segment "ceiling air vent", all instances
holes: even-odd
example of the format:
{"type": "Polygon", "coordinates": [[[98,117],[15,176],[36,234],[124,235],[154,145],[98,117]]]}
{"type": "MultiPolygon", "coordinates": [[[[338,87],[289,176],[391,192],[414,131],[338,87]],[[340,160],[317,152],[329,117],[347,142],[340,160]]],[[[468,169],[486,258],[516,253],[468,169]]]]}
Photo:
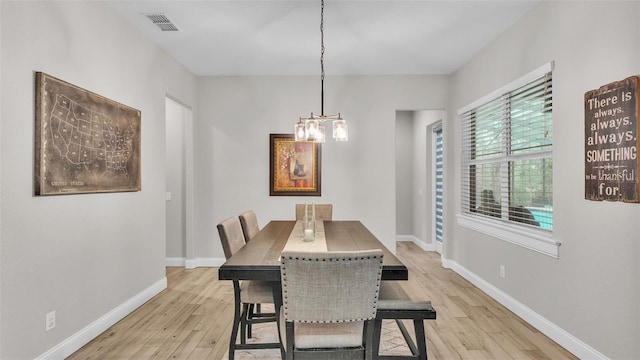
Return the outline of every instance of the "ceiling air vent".
{"type": "Polygon", "coordinates": [[[176,25],[171,22],[164,14],[160,13],[151,13],[149,14],[142,14],[146,17],[154,24],[159,27],[163,31],[179,31],[176,25]]]}

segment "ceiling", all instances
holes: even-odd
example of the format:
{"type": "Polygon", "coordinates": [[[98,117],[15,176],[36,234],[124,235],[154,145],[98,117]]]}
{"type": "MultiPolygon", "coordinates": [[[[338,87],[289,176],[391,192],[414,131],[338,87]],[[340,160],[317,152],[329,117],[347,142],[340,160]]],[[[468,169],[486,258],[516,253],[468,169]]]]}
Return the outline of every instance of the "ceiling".
{"type": "MultiPolygon", "coordinates": [[[[320,75],[320,15],[321,9],[320,0],[211,0],[189,1],[151,0],[119,1],[108,0],[109,4],[128,21],[193,73],[201,76],[238,75],[320,75]],[[145,14],[163,13],[179,31],[161,31],[145,14]]],[[[439,1],[427,0],[326,0],[324,11],[325,75],[348,75],[451,74],[515,22],[540,0],[507,0],[439,1]]]]}

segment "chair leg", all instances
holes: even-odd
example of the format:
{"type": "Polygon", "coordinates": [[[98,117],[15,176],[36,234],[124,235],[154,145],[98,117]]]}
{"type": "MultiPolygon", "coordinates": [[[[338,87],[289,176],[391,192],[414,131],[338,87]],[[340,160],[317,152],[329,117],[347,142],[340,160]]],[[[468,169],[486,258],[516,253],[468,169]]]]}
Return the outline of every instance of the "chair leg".
{"type": "Polygon", "coordinates": [[[295,338],[294,323],[292,322],[287,322],[285,323],[286,341],[286,359],[289,360],[293,360],[294,358],[294,349],[295,343],[294,345],[295,338]]]}
{"type": "Polygon", "coordinates": [[[249,304],[242,304],[242,311],[240,319],[241,326],[240,330],[241,334],[241,344],[246,344],[246,339],[247,339],[246,335],[248,326],[249,328],[248,322],[249,304]]]}
{"type": "MultiPolygon", "coordinates": [[[[249,315],[248,319],[250,320],[253,319],[255,314],[261,314],[261,304],[250,304],[249,309],[249,315]]],[[[249,321],[247,331],[247,338],[252,338],[252,323],[253,322],[249,321]]]]}
{"type": "Polygon", "coordinates": [[[364,335],[365,357],[366,360],[372,360],[374,356],[373,354],[378,352],[378,349],[374,348],[375,344],[374,340],[376,331],[375,326],[375,319],[364,322],[364,330],[365,334],[364,335]]]}
{"type": "Polygon", "coordinates": [[[374,321],[374,329],[372,345],[373,354],[372,356],[374,360],[378,359],[380,346],[381,339],[382,319],[376,318],[374,321]]]}
{"type": "Polygon", "coordinates": [[[252,338],[252,323],[251,321],[254,317],[254,304],[249,304],[248,308],[247,323],[247,338],[252,338]]]}

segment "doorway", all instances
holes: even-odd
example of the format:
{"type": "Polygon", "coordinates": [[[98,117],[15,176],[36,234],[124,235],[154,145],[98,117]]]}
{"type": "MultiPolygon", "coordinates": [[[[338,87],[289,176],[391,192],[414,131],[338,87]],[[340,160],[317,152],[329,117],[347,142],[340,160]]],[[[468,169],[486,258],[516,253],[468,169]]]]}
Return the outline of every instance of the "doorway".
{"type": "Polygon", "coordinates": [[[443,200],[442,185],[442,173],[436,178],[438,167],[442,171],[442,145],[439,149],[439,164],[436,158],[437,148],[434,130],[439,127],[440,140],[442,140],[441,124],[445,114],[445,110],[415,110],[411,111],[396,111],[396,240],[401,241],[411,241],[426,251],[442,251],[442,237],[437,241],[435,235],[438,228],[441,234],[444,222],[442,215],[443,200]],[[435,190],[439,187],[439,195],[435,190]]]}
{"type": "Polygon", "coordinates": [[[193,122],[191,109],[172,99],[167,96],[165,113],[166,125],[166,217],[166,257],[168,266],[183,266],[189,269],[196,268],[194,236],[194,179],[193,164],[194,160],[193,143],[193,122]]]}

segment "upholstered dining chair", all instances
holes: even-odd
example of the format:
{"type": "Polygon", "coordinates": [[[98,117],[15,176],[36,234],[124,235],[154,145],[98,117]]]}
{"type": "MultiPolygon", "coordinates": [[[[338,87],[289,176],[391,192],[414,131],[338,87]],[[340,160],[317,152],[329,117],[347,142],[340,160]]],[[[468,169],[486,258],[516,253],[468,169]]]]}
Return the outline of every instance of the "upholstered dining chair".
{"type": "MultiPolygon", "coordinates": [[[[253,314],[253,304],[273,304],[273,283],[264,281],[248,280],[239,281],[233,280],[235,301],[234,316],[231,338],[229,348],[229,360],[234,360],[234,353],[236,348],[243,348],[236,344],[239,327],[241,331],[241,345],[246,344],[247,337],[251,338],[251,325],[255,323],[272,322],[276,321],[275,313],[261,313],[253,314]]],[[[228,259],[245,245],[245,239],[240,225],[239,217],[231,217],[218,224],[217,227],[226,259],[228,259]]],[[[260,344],[250,344],[254,348],[260,348],[260,344]]]]}
{"type": "Polygon", "coordinates": [[[373,334],[382,270],[383,251],[377,249],[373,250],[342,252],[300,252],[286,251],[281,253],[282,307],[280,313],[280,331],[287,359],[371,359],[373,355],[373,334]]]}
{"type": "MultiPolygon", "coordinates": [[[[249,242],[260,230],[256,215],[253,210],[249,210],[240,214],[239,217],[240,222],[244,236],[245,242],[249,242]]],[[[250,317],[254,317],[254,314],[261,314],[261,304],[249,304],[248,315],[250,317]]],[[[251,337],[251,332],[249,331],[247,336],[251,337]]]]}
{"type": "MultiPolygon", "coordinates": [[[[332,221],[332,204],[315,204],[316,220],[323,221],[332,221]]],[[[296,210],[295,208],[296,216],[296,220],[299,221],[304,219],[305,208],[305,204],[296,204],[296,210]]],[[[309,212],[312,205],[308,203],[309,212]]]]}
{"type": "Polygon", "coordinates": [[[256,215],[253,210],[248,210],[239,215],[239,218],[244,236],[246,242],[249,242],[260,230],[256,215]]]}

